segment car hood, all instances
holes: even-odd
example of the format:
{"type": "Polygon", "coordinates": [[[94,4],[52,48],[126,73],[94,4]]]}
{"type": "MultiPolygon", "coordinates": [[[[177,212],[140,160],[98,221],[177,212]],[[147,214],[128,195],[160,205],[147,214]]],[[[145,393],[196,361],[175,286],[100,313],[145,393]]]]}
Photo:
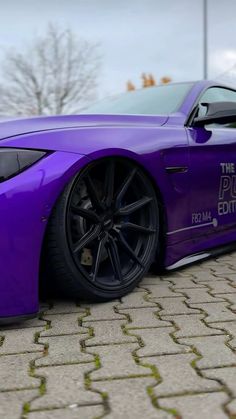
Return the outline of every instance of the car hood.
{"type": "Polygon", "coordinates": [[[143,126],[148,125],[161,126],[168,120],[168,116],[153,115],[149,116],[143,115],[84,115],[74,115],[52,116],[45,117],[23,118],[19,118],[17,119],[0,117],[0,140],[20,135],[43,131],[76,128],[112,126],[143,126]]]}

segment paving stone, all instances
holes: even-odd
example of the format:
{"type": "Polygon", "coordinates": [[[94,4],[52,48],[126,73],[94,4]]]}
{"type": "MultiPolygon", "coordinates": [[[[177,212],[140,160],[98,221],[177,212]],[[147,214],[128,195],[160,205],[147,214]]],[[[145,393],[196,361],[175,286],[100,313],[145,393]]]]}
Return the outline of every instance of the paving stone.
{"type": "Polygon", "coordinates": [[[188,301],[187,299],[188,304],[192,304],[203,303],[211,302],[224,301],[224,297],[223,297],[219,295],[215,296],[210,295],[207,289],[187,289],[182,291],[187,295],[188,299],[188,301]]]}
{"type": "Polygon", "coordinates": [[[192,314],[190,315],[176,315],[173,319],[173,316],[167,317],[169,316],[165,316],[166,321],[167,320],[174,321],[174,322],[180,330],[176,331],[175,333],[175,337],[179,338],[180,337],[202,336],[206,336],[218,334],[223,334],[225,333],[221,331],[215,328],[215,330],[213,324],[210,325],[210,327],[207,327],[202,320],[203,320],[205,316],[200,314],[192,314]]]}
{"type": "Polygon", "coordinates": [[[137,350],[137,356],[150,356],[155,355],[170,354],[181,353],[186,352],[186,347],[176,344],[172,338],[171,338],[170,334],[174,329],[170,327],[160,328],[141,329],[133,331],[143,340],[145,346],[137,350]]]}
{"type": "Polygon", "coordinates": [[[23,389],[40,386],[40,380],[29,376],[29,372],[30,362],[37,358],[37,354],[19,354],[17,355],[5,355],[0,357],[0,391],[7,390],[23,389]]]}
{"type": "Polygon", "coordinates": [[[231,252],[227,253],[220,255],[216,257],[216,260],[220,262],[227,262],[229,260],[235,260],[235,252],[231,252]]]}
{"type": "MultiPolygon", "coordinates": [[[[234,271],[235,274],[236,268],[236,260],[235,260],[233,261],[228,262],[229,267],[233,270],[231,271],[234,271]]],[[[228,276],[228,274],[224,275],[227,276],[228,276]]],[[[229,275],[231,275],[230,273],[229,275]]]]}
{"type": "Polygon", "coordinates": [[[173,414],[154,407],[146,389],[150,385],[159,405],[176,410],[181,418],[220,418],[226,416],[222,407],[224,403],[233,418],[236,413],[236,264],[236,253],[212,260],[161,276],[149,275],[142,280],[138,288],[120,301],[98,304],[84,303],[79,306],[69,301],[57,300],[52,308],[45,302],[39,309],[45,313],[40,316],[51,321],[52,328],[48,329],[47,320],[35,319],[2,328],[0,335],[0,419],[19,419],[24,403],[32,401],[32,411],[26,416],[30,419],[74,419],[78,417],[88,419],[104,415],[102,396],[85,388],[85,373],[89,371],[93,389],[107,392],[108,397],[107,402],[111,409],[108,415],[111,419],[156,418],[173,418],[173,414]],[[40,378],[31,377],[29,368],[31,360],[37,364],[35,375],[46,379],[46,394],[39,395],[40,378]],[[153,373],[151,365],[155,366],[161,378],[160,382],[148,375],[153,373]],[[194,346],[204,357],[199,360],[190,347],[194,346]],[[96,370],[95,354],[99,357],[102,367],[96,370]],[[34,332],[40,332],[39,344],[34,343],[34,332]],[[49,344],[48,355],[44,356],[42,352],[45,344],[49,344]],[[224,388],[232,393],[234,400],[223,393],[224,388]],[[140,356],[140,364],[136,364],[133,354],[140,356]],[[82,352],[81,341],[86,344],[86,353],[82,352]],[[1,346],[1,336],[5,336],[5,341],[1,346]],[[143,341],[144,347],[140,347],[139,337],[143,341]],[[192,365],[192,361],[196,361],[196,369],[192,365]],[[14,355],[15,351],[26,353],[14,355]],[[89,337],[93,329],[95,336],[89,337]],[[201,369],[202,377],[196,372],[201,369]]]}
{"type": "MultiPolygon", "coordinates": [[[[225,277],[225,282],[226,280],[229,285],[229,287],[226,291],[226,293],[231,293],[233,287],[233,293],[235,293],[236,287],[236,277],[235,279],[233,275],[231,278],[231,275],[227,275],[229,276],[225,277]]],[[[224,291],[225,293],[225,290],[224,291]]]]}
{"type": "Polygon", "coordinates": [[[203,276],[212,275],[212,272],[210,268],[205,268],[201,265],[197,263],[197,264],[186,267],[178,271],[181,276],[198,276],[205,275],[203,276]]]}
{"type": "Polygon", "coordinates": [[[228,262],[235,259],[235,253],[226,253],[228,254],[218,255],[220,256],[216,257],[216,261],[221,263],[224,262],[228,262]]]}
{"type": "Polygon", "coordinates": [[[174,408],[179,414],[178,418],[191,419],[200,419],[198,418],[207,419],[225,419],[229,417],[223,412],[222,406],[227,400],[227,395],[221,392],[216,393],[210,393],[195,395],[189,395],[185,396],[177,397],[164,398],[159,400],[159,405],[163,408],[174,408]]]}
{"type": "MultiPolygon", "coordinates": [[[[219,261],[215,258],[211,257],[213,258],[205,259],[207,260],[202,260],[202,262],[200,262],[200,266],[204,269],[208,269],[208,268],[212,269],[211,268],[221,264],[221,261],[219,261]]],[[[227,262],[226,263],[227,265],[227,262]]]]}
{"type": "Polygon", "coordinates": [[[233,339],[229,341],[230,346],[236,349],[236,318],[235,321],[223,322],[211,323],[211,326],[219,329],[223,329],[228,333],[226,334],[232,335],[233,339]]]}
{"type": "MultiPolygon", "coordinates": [[[[181,298],[183,295],[181,293],[172,291],[169,287],[169,284],[165,284],[161,283],[163,284],[150,285],[146,285],[145,289],[146,288],[151,294],[150,296],[151,298],[155,297],[159,298],[170,297],[176,297],[180,296],[181,298]]],[[[171,284],[170,285],[171,287],[171,284]]]]}
{"type": "Polygon", "coordinates": [[[236,274],[227,274],[226,276],[225,274],[225,279],[227,279],[235,288],[236,286],[236,274]]]}
{"type": "Polygon", "coordinates": [[[140,308],[134,309],[122,310],[122,313],[129,315],[131,322],[126,324],[126,329],[138,328],[153,327],[162,327],[171,326],[171,324],[167,321],[158,319],[157,314],[158,313],[160,309],[156,306],[155,307],[149,308],[140,308]]]}
{"type": "Polygon", "coordinates": [[[104,409],[102,405],[82,406],[73,405],[63,409],[57,409],[41,411],[32,412],[27,415],[27,418],[32,419],[94,419],[99,417],[103,415],[104,409]]]}
{"type": "Polygon", "coordinates": [[[153,302],[147,301],[144,299],[148,297],[148,293],[147,292],[143,292],[133,293],[133,292],[123,297],[122,298],[122,304],[118,304],[117,306],[119,310],[119,311],[125,309],[133,308],[146,307],[156,307],[156,306],[153,302]]]}
{"type": "Polygon", "coordinates": [[[115,309],[116,305],[120,302],[117,300],[115,301],[97,304],[94,304],[89,306],[90,312],[91,314],[82,319],[85,324],[88,321],[113,320],[114,318],[114,320],[121,319],[121,320],[126,319],[124,315],[119,313],[115,312],[115,309]]]}
{"type": "Polygon", "coordinates": [[[225,343],[227,337],[223,335],[217,336],[209,336],[201,337],[183,338],[179,339],[179,342],[189,345],[193,345],[201,354],[203,358],[197,361],[197,366],[200,368],[214,368],[214,367],[231,365],[236,363],[236,355],[225,343]]]}
{"type": "Polygon", "coordinates": [[[227,300],[230,304],[230,306],[231,310],[232,310],[236,311],[236,293],[225,293],[223,294],[217,294],[217,296],[220,296],[227,300]]]}
{"type": "Polygon", "coordinates": [[[81,314],[79,313],[73,313],[69,314],[58,314],[57,316],[53,315],[48,315],[44,317],[51,322],[51,328],[48,329],[41,333],[41,336],[67,335],[77,333],[88,333],[88,329],[84,327],[79,326],[79,319],[81,318],[81,314]]]}
{"type": "Polygon", "coordinates": [[[71,404],[87,404],[95,402],[101,403],[101,397],[99,394],[86,390],[84,386],[84,374],[92,370],[91,364],[73,364],[75,365],[52,366],[39,369],[40,375],[46,378],[46,393],[42,396],[31,403],[31,409],[44,409],[49,408],[64,407],[71,404]]]}
{"type": "Polygon", "coordinates": [[[146,288],[146,285],[163,285],[161,284],[165,283],[169,282],[169,285],[171,285],[171,281],[170,283],[171,278],[169,278],[170,274],[166,279],[166,277],[151,275],[149,275],[142,279],[142,281],[140,283],[140,287],[142,287],[142,286],[146,288]],[[165,279],[165,282],[164,281],[165,279]]]}
{"type": "Polygon", "coordinates": [[[137,339],[135,337],[129,336],[123,333],[121,326],[127,322],[123,320],[114,320],[112,321],[106,321],[90,322],[92,323],[87,322],[86,325],[92,327],[94,332],[94,337],[93,337],[85,342],[86,346],[90,346],[99,345],[119,343],[125,342],[129,343],[130,342],[137,342],[137,339]]]}
{"type": "Polygon", "coordinates": [[[110,346],[108,345],[104,346],[100,346],[96,349],[96,353],[99,357],[102,367],[91,374],[91,378],[92,380],[112,378],[130,377],[133,375],[142,375],[151,374],[152,372],[149,368],[145,368],[141,366],[137,365],[133,357],[132,352],[139,347],[137,343],[135,344],[117,345],[110,346]]]}
{"type": "Polygon", "coordinates": [[[190,364],[190,363],[197,358],[195,354],[179,354],[181,355],[158,356],[159,357],[144,358],[142,363],[154,365],[157,369],[162,379],[161,383],[154,388],[154,392],[157,397],[163,396],[184,394],[188,393],[220,390],[220,385],[215,381],[210,379],[202,378],[198,375],[196,371],[190,364]]]}
{"type": "Polygon", "coordinates": [[[133,291],[136,292],[141,292],[145,291],[145,289],[138,285],[139,286],[135,287],[133,291]]]}
{"type": "Polygon", "coordinates": [[[213,267],[211,268],[215,276],[216,275],[222,275],[234,273],[233,269],[229,266],[225,265],[227,264],[221,264],[219,263],[217,264],[213,267]]]}
{"type": "Polygon", "coordinates": [[[196,309],[187,307],[185,303],[185,297],[172,297],[170,298],[162,298],[164,299],[158,298],[153,298],[152,300],[158,303],[162,308],[162,309],[159,313],[160,317],[167,315],[187,314],[194,313],[199,313],[199,311],[196,307],[196,309]]]}
{"type": "Polygon", "coordinates": [[[40,338],[39,341],[40,343],[48,345],[48,355],[38,359],[35,363],[36,366],[43,366],[57,364],[62,364],[80,362],[91,362],[95,359],[92,355],[84,353],[81,350],[80,342],[84,337],[84,335],[68,335],[66,336],[53,336],[45,338],[40,338]]]}
{"type": "Polygon", "coordinates": [[[169,279],[171,280],[172,285],[173,289],[180,290],[182,291],[182,288],[186,289],[199,288],[205,288],[207,287],[203,284],[194,282],[194,280],[193,276],[173,276],[171,275],[169,279]]]}
{"type": "MultiPolygon", "coordinates": [[[[207,316],[204,320],[208,323],[219,321],[227,321],[234,320],[236,319],[236,315],[232,311],[228,309],[229,303],[225,301],[226,302],[205,303],[200,303],[195,307],[197,307],[202,310],[207,314],[207,316]]],[[[191,308],[196,306],[193,304],[191,304],[191,308]]]]}
{"type": "MultiPolygon", "coordinates": [[[[208,283],[204,283],[207,284],[210,288],[210,293],[214,295],[216,294],[227,293],[236,293],[236,285],[234,286],[235,285],[229,282],[231,281],[225,280],[219,280],[215,281],[215,280],[208,283]]],[[[224,297],[223,294],[222,297],[224,297]]]]}
{"type": "Polygon", "coordinates": [[[231,415],[232,419],[235,417],[236,413],[236,399],[234,399],[234,400],[227,404],[227,411],[228,409],[231,415]]]}
{"type": "Polygon", "coordinates": [[[106,417],[113,419],[135,419],[133,418],[141,419],[145,418],[152,419],[173,419],[173,415],[155,408],[152,404],[147,392],[147,386],[155,386],[156,382],[150,378],[134,378],[136,379],[115,380],[100,382],[93,382],[93,388],[103,392],[108,393],[108,400],[111,411],[106,417]]]}
{"type": "Polygon", "coordinates": [[[194,278],[194,281],[198,282],[196,283],[205,282],[203,283],[207,282],[216,281],[217,279],[222,280],[222,278],[217,277],[212,271],[202,270],[203,271],[195,272],[193,270],[192,274],[194,278]]]}
{"type": "Polygon", "coordinates": [[[38,390],[22,390],[18,391],[12,391],[8,392],[0,393],[0,418],[5,419],[18,419],[21,417],[23,405],[28,402],[38,395],[38,390]]]}
{"type": "Polygon", "coordinates": [[[208,370],[204,371],[204,376],[214,379],[218,379],[219,380],[230,390],[234,397],[236,397],[236,366],[232,367],[225,367],[213,369],[208,370]]]}
{"type": "Polygon", "coordinates": [[[27,329],[11,330],[6,330],[2,333],[0,330],[0,336],[4,336],[4,341],[2,346],[0,346],[0,354],[11,354],[25,352],[38,352],[43,351],[43,346],[36,343],[34,343],[35,335],[38,332],[42,331],[42,328],[25,328],[27,329]]]}
{"type": "Polygon", "coordinates": [[[75,313],[86,313],[85,308],[78,306],[75,303],[67,301],[60,301],[60,300],[54,302],[53,307],[45,311],[44,309],[44,315],[58,314],[75,313]]]}

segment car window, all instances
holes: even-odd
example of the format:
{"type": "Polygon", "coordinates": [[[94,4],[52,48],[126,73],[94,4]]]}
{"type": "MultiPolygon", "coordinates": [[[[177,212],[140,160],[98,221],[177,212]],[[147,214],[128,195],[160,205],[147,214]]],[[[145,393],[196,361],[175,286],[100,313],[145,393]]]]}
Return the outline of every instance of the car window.
{"type": "Polygon", "coordinates": [[[88,107],[81,113],[92,114],[132,114],[155,115],[163,115],[172,113],[178,110],[185,98],[187,94],[193,86],[193,83],[177,83],[146,88],[107,98],[88,107]]]}
{"type": "MultiPolygon", "coordinates": [[[[198,116],[203,116],[205,115],[207,110],[206,106],[203,106],[200,104],[204,103],[225,102],[223,101],[234,102],[236,103],[236,91],[230,89],[218,87],[212,87],[207,90],[201,97],[199,103],[199,107],[198,116]]],[[[236,128],[236,124],[234,123],[230,123],[232,124],[226,124],[223,126],[231,128],[236,128]]],[[[222,125],[216,124],[213,125],[222,127],[222,125]]]]}

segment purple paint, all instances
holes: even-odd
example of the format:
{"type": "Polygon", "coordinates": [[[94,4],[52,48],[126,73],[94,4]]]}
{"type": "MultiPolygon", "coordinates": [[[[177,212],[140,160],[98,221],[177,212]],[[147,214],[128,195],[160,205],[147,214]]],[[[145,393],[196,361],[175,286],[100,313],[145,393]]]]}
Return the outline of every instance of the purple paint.
{"type": "Polygon", "coordinates": [[[41,250],[47,222],[57,199],[70,179],[84,167],[89,161],[107,156],[121,156],[134,160],[146,170],[154,181],[161,195],[165,212],[166,224],[166,238],[165,267],[170,266],[186,256],[236,240],[234,203],[226,204],[236,199],[236,181],[233,185],[234,172],[228,173],[223,163],[235,163],[236,139],[236,130],[226,128],[207,130],[203,128],[189,128],[185,126],[186,119],[196,102],[200,94],[208,88],[218,84],[209,81],[195,83],[178,110],[170,115],[92,115],[62,116],[9,120],[3,120],[0,124],[0,147],[6,147],[51,150],[50,154],[20,174],[0,184],[0,273],[0,317],[20,316],[38,312],[38,284],[41,250]],[[168,173],[165,169],[174,166],[187,168],[183,173],[168,173]]]}

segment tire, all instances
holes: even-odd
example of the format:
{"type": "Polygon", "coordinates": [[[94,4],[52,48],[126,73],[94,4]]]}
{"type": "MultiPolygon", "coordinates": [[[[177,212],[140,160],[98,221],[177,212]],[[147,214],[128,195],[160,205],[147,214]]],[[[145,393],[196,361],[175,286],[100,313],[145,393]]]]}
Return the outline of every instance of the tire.
{"type": "Polygon", "coordinates": [[[120,158],[106,158],[91,163],[74,178],[66,187],[56,204],[49,221],[46,235],[44,252],[46,264],[47,279],[55,290],[70,298],[103,301],[121,297],[131,291],[147,272],[155,258],[159,235],[159,212],[156,194],[151,182],[146,174],[133,162],[120,158]]]}

